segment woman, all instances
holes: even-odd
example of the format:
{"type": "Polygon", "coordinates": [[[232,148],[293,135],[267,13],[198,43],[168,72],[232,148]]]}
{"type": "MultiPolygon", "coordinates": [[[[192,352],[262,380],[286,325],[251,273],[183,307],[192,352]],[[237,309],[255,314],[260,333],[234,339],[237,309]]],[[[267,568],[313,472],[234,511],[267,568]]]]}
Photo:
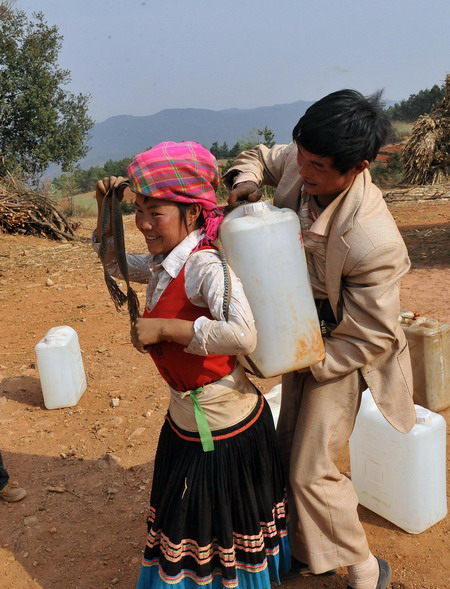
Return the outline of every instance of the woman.
{"type": "MultiPolygon", "coordinates": [[[[272,416],[264,398],[248,379],[235,356],[249,354],[256,346],[256,333],[252,314],[240,282],[230,269],[232,288],[229,304],[224,303],[224,269],[217,249],[213,246],[223,214],[217,206],[215,191],[219,182],[217,164],[211,153],[198,144],[166,142],[136,156],[126,171],[136,198],[136,225],[145,238],[149,254],[127,256],[130,279],[148,283],[145,312],[132,329],[133,344],[142,353],[149,352],[161,375],[169,385],[170,403],[157,448],[148,520],[148,535],[137,589],[151,589],[176,585],[181,586],[270,588],[270,577],[279,583],[279,574],[290,569],[290,554],[286,526],[286,502],[272,416]]],[[[123,179],[110,178],[97,182],[99,221],[103,196],[110,187],[119,185],[123,179]]],[[[108,251],[106,269],[118,276],[114,252],[108,251]]]]}

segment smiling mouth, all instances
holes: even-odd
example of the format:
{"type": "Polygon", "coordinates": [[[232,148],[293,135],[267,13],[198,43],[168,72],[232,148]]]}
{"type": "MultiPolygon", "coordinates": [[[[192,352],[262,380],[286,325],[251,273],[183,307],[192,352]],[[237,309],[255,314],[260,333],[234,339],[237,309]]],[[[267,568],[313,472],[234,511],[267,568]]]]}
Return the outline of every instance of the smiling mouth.
{"type": "Polygon", "coordinates": [[[145,239],[147,240],[145,241],[152,242],[156,240],[160,238],[158,237],[146,237],[145,239]]]}

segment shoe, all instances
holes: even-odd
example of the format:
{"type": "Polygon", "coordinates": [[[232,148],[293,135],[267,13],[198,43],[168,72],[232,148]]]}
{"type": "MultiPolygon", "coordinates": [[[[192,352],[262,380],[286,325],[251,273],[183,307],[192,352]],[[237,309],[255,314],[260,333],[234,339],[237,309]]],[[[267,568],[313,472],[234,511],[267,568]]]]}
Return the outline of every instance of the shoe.
{"type": "MultiPolygon", "coordinates": [[[[378,557],[374,557],[377,559],[379,566],[379,570],[380,570],[377,584],[375,589],[387,589],[389,588],[392,575],[392,571],[391,567],[388,562],[378,557]]],[[[347,589],[353,589],[348,584],[347,589]]]]}
{"type": "Polygon", "coordinates": [[[4,488],[0,490],[0,498],[8,502],[16,502],[21,501],[27,494],[24,488],[19,487],[17,483],[8,483],[4,488]]]}
{"type": "Polygon", "coordinates": [[[286,573],[280,574],[281,581],[293,579],[300,576],[313,576],[317,577],[330,576],[336,574],[337,569],[333,569],[322,573],[316,574],[310,571],[308,564],[298,561],[295,557],[291,557],[291,569],[286,573]]]}

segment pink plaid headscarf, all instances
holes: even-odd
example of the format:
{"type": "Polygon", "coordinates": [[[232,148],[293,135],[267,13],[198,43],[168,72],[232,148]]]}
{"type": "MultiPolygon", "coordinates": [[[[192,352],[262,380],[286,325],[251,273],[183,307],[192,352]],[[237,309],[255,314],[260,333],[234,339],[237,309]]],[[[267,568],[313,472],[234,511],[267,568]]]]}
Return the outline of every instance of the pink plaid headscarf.
{"type": "Polygon", "coordinates": [[[184,203],[199,202],[202,206],[202,210],[205,222],[202,228],[204,236],[199,245],[208,245],[217,238],[219,226],[223,218],[223,212],[222,207],[218,207],[215,192],[219,185],[219,175],[217,162],[212,154],[201,145],[193,142],[163,142],[147,151],[137,155],[127,168],[127,175],[131,183],[132,191],[149,197],[184,203]]]}

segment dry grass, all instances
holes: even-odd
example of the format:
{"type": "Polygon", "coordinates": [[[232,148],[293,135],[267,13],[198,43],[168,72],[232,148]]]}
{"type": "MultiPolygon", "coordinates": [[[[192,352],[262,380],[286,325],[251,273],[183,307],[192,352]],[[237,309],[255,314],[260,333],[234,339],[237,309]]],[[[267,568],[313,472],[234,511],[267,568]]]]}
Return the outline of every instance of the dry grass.
{"type": "Polygon", "coordinates": [[[402,153],[402,161],[404,169],[404,182],[412,184],[437,184],[444,183],[450,179],[450,74],[446,80],[446,94],[443,100],[435,104],[430,113],[419,117],[412,129],[412,135],[406,143],[402,153]]]}

